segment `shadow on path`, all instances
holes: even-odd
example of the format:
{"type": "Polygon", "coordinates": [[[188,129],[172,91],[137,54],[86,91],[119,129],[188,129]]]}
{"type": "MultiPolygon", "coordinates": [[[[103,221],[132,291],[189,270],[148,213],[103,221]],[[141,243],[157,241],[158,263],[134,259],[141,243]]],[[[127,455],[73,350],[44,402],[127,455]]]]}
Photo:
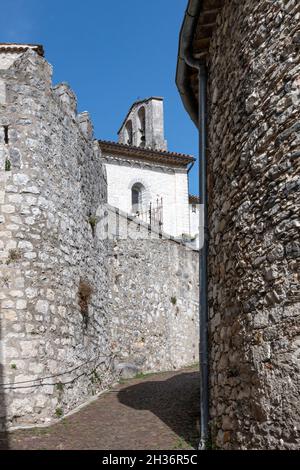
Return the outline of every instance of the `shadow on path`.
{"type": "Polygon", "coordinates": [[[118,399],[120,403],[136,410],[147,410],[153,413],[180,437],[184,441],[189,444],[194,448],[197,448],[199,436],[199,372],[190,372],[176,375],[166,380],[151,380],[146,376],[145,382],[143,382],[124,388],[118,392],[118,399]]]}

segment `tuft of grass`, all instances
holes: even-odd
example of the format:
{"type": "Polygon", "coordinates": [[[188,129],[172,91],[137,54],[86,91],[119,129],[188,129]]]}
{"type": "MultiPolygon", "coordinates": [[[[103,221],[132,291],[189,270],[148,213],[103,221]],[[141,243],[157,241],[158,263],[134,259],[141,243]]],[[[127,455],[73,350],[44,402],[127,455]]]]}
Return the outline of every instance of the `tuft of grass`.
{"type": "Polygon", "coordinates": [[[79,303],[80,308],[82,316],[83,316],[85,327],[87,327],[88,323],[88,307],[90,299],[93,293],[93,289],[92,288],[86,281],[82,280],[80,280],[78,291],[79,303]]]}
{"type": "Polygon", "coordinates": [[[171,299],[170,298],[172,304],[175,305],[176,305],[177,301],[177,298],[174,296],[172,296],[171,299]]]}
{"type": "Polygon", "coordinates": [[[55,411],[56,416],[59,418],[61,418],[63,416],[63,412],[62,408],[57,408],[55,411]]]}
{"type": "Polygon", "coordinates": [[[22,253],[20,249],[10,249],[9,252],[8,257],[6,263],[8,265],[13,262],[15,262],[19,261],[22,257],[22,253]]]}
{"type": "Polygon", "coordinates": [[[95,216],[90,215],[89,220],[88,220],[91,227],[93,236],[95,235],[95,231],[96,225],[98,221],[98,218],[95,216]]]}
{"type": "Polygon", "coordinates": [[[171,371],[168,371],[164,372],[145,372],[147,373],[141,372],[137,373],[133,378],[123,379],[125,378],[120,377],[118,381],[120,384],[124,384],[133,380],[139,379],[143,379],[148,378],[152,376],[157,376],[162,375],[167,372],[169,372],[171,371]]]}
{"type": "Polygon", "coordinates": [[[99,383],[101,383],[101,379],[99,375],[96,370],[93,370],[91,374],[91,379],[90,379],[92,384],[99,383]]]}
{"type": "Polygon", "coordinates": [[[10,367],[12,368],[10,369],[17,369],[17,365],[14,363],[12,363],[10,367]]]}
{"type": "Polygon", "coordinates": [[[2,279],[2,283],[3,287],[7,287],[8,289],[9,285],[9,276],[5,275],[4,275],[2,279]]]}
{"type": "Polygon", "coordinates": [[[198,368],[199,370],[199,361],[195,361],[195,362],[188,365],[187,368],[190,369],[198,368]]]}
{"type": "Polygon", "coordinates": [[[142,372],[140,372],[135,375],[135,379],[142,379],[146,377],[148,375],[142,372]]]}
{"type": "Polygon", "coordinates": [[[9,159],[6,159],[5,162],[5,171],[11,171],[11,163],[9,159]]]}
{"type": "Polygon", "coordinates": [[[180,437],[179,437],[175,443],[173,449],[176,450],[187,449],[191,449],[193,448],[191,444],[187,442],[186,441],[186,440],[180,437]]]}
{"type": "Polygon", "coordinates": [[[56,384],[56,388],[59,392],[63,392],[64,388],[64,384],[60,382],[56,384]]]}
{"type": "Polygon", "coordinates": [[[161,374],[161,372],[150,372],[146,373],[142,372],[138,372],[134,378],[137,379],[142,379],[157,375],[161,374]]]}

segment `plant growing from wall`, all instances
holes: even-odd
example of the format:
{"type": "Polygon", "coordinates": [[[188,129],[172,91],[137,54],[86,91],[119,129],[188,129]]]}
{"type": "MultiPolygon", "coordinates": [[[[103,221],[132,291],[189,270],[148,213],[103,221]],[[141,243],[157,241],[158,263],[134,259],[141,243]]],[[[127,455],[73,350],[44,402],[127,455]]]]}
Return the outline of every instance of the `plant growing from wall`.
{"type": "Polygon", "coordinates": [[[88,325],[88,307],[93,291],[92,287],[85,281],[81,279],[79,284],[78,293],[80,310],[83,317],[84,323],[86,328],[88,325]]]}
{"type": "Polygon", "coordinates": [[[91,374],[91,382],[92,384],[101,383],[101,379],[99,375],[96,370],[93,370],[91,374]]]}
{"type": "Polygon", "coordinates": [[[174,445],[173,449],[176,450],[187,449],[191,449],[193,448],[192,445],[183,438],[179,437],[181,438],[178,438],[174,444],[174,445]]]}
{"type": "Polygon", "coordinates": [[[89,218],[89,223],[91,227],[92,231],[93,237],[95,236],[95,231],[98,220],[96,216],[92,216],[92,214],[89,218]]]}
{"type": "Polygon", "coordinates": [[[61,393],[62,391],[63,393],[64,388],[64,384],[62,382],[58,382],[56,385],[57,390],[61,393]]]}
{"type": "Polygon", "coordinates": [[[63,416],[63,412],[62,408],[57,408],[55,412],[56,416],[59,418],[61,418],[63,416]]]}
{"type": "Polygon", "coordinates": [[[177,301],[177,298],[174,296],[172,296],[171,299],[170,298],[172,304],[175,305],[176,305],[177,301]]]}
{"type": "Polygon", "coordinates": [[[6,159],[5,162],[5,171],[11,171],[11,163],[9,159],[6,159]]]}
{"type": "Polygon", "coordinates": [[[2,286],[8,288],[9,288],[9,276],[5,275],[4,275],[1,281],[2,286]]]}
{"type": "Polygon", "coordinates": [[[140,372],[136,374],[134,378],[137,379],[143,379],[148,375],[142,372],[140,372]]]}
{"type": "Polygon", "coordinates": [[[8,257],[6,263],[8,265],[13,262],[17,262],[18,261],[22,258],[22,254],[21,250],[17,249],[10,249],[9,252],[8,257]]]}

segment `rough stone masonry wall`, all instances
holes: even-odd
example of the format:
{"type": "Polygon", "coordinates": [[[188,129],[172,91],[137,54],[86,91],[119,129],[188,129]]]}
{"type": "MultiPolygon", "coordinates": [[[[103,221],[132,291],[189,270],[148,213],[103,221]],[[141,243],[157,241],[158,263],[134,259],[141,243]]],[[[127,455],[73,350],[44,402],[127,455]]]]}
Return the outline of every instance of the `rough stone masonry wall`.
{"type": "Polygon", "coordinates": [[[6,418],[6,426],[33,425],[37,423],[48,423],[84,402],[112,381],[111,360],[105,303],[107,277],[105,269],[106,249],[104,242],[93,237],[91,222],[99,202],[106,200],[106,188],[105,171],[100,162],[97,147],[94,147],[90,123],[86,114],[76,115],[76,100],[68,86],[63,84],[53,88],[51,84],[51,68],[46,61],[32,51],[28,51],[7,70],[0,71],[2,90],[0,110],[0,201],[1,207],[0,238],[1,271],[0,276],[1,328],[1,347],[3,370],[1,381],[1,407],[2,425],[6,418]],[[89,299],[89,287],[93,290],[89,299]]]}
{"type": "MultiPolygon", "coordinates": [[[[52,88],[50,65],[33,51],[27,51],[6,70],[0,70],[0,331],[0,421],[2,428],[48,424],[71,411],[117,380],[122,362],[131,361],[142,371],[156,371],[181,367],[197,361],[198,336],[197,317],[198,286],[197,253],[170,240],[121,240],[113,242],[98,234],[105,229],[103,221],[97,224],[99,210],[107,200],[107,185],[105,168],[101,161],[98,145],[93,140],[92,126],[87,113],[76,114],[76,97],[65,83],[52,88]]],[[[136,233],[136,227],[130,233],[136,233]]]]}
{"type": "Polygon", "coordinates": [[[299,88],[300,84],[299,43],[300,3],[296,0],[260,1],[250,0],[228,1],[218,19],[218,24],[212,38],[209,57],[209,123],[208,128],[209,150],[209,174],[210,270],[209,299],[211,354],[211,423],[213,438],[217,446],[224,448],[258,448],[297,449],[300,444],[300,392],[299,247],[299,155],[299,88]]]}
{"type": "MultiPolygon", "coordinates": [[[[111,314],[112,353],[117,357],[120,365],[128,364],[143,372],[169,370],[177,369],[198,362],[199,341],[198,310],[199,285],[198,278],[198,252],[176,242],[157,238],[153,235],[153,239],[147,239],[147,233],[144,239],[130,239],[111,242],[111,248],[109,262],[109,278],[110,290],[108,308],[111,314]]],[[[135,222],[130,222],[129,232],[133,232],[135,222]]]]}

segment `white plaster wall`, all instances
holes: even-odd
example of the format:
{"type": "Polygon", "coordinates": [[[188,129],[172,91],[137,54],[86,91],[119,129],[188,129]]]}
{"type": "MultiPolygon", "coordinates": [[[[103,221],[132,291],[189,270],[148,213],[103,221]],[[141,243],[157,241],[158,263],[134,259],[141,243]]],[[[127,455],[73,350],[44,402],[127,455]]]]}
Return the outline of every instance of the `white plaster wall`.
{"type": "Polygon", "coordinates": [[[175,176],[175,187],[176,209],[176,213],[180,216],[176,218],[176,222],[177,226],[176,229],[178,234],[189,234],[189,216],[188,183],[188,179],[187,170],[180,169],[176,171],[175,176]]]}
{"type": "Polygon", "coordinates": [[[127,162],[123,160],[112,160],[109,156],[104,154],[107,172],[108,192],[108,203],[119,208],[124,212],[131,213],[131,188],[134,183],[139,182],[143,184],[146,188],[147,202],[154,201],[158,198],[163,198],[163,231],[173,236],[179,237],[184,233],[189,233],[189,215],[188,192],[188,184],[187,171],[180,169],[171,169],[167,167],[159,167],[152,164],[148,164],[136,162],[127,162]]]}
{"type": "Polygon", "coordinates": [[[195,204],[189,204],[189,208],[190,228],[190,235],[193,237],[197,237],[196,241],[195,246],[198,250],[199,246],[199,233],[200,213],[200,205],[196,203],[196,212],[193,212],[192,207],[195,204]]]}
{"type": "Polygon", "coordinates": [[[199,233],[199,222],[200,218],[199,211],[199,204],[195,204],[196,205],[196,212],[193,212],[192,207],[194,204],[190,204],[189,206],[190,216],[190,234],[193,236],[199,233]]]}

